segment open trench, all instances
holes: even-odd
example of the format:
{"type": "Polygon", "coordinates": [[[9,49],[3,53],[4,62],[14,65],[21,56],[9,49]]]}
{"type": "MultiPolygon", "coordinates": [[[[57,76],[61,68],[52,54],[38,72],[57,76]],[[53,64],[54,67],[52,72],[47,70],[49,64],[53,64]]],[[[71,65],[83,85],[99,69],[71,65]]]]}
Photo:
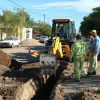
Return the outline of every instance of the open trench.
{"type": "Polygon", "coordinates": [[[34,100],[49,100],[49,98],[54,87],[56,83],[59,78],[61,73],[64,69],[64,67],[60,65],[59,67],[58,65],[58,68],[56,72],[56,78],[53,76],[49,77],[46,82],[47,83],[43,84],[42,88],[41,86],[40,88],[37,92],[36,95],[31,99],[34,100]]]}
{"type": "Polygon", "coordinates": [[[59,78],[60,75],[63,70],[62,66],[59,65],[57,70],[56,77],[52,76],[47,79],[45,84],[43,83],[44,79],[40,77],[40,69],[37,61],[36,68],[35,67],[33,63],[32,64],[20,65],[22,64],[13,59],[11,63],[11,65],[14,67],[11,69],[1,65],[0,67],[1,67],[3,72],[1,73],[0,78],[0,100],[49,100],[49,97],[56,83],[59,78]]]}

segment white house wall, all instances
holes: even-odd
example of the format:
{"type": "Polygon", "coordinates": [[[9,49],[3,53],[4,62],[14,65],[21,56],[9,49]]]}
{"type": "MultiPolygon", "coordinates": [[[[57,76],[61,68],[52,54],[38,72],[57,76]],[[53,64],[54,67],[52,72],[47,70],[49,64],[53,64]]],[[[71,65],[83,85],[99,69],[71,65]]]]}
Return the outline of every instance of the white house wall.
{"type": "Polygon", "coordinates": [[[22,33],[22,39],[20,40],[24,41],[22,40],[32,39],[32,28],[23,28],[22,33]]]}
{"type": "Polygon", "coordinates": [[[3,32],[4,33],[0,33],[0,40],[4,40],[6,38],[7,34],[3,32]]]}

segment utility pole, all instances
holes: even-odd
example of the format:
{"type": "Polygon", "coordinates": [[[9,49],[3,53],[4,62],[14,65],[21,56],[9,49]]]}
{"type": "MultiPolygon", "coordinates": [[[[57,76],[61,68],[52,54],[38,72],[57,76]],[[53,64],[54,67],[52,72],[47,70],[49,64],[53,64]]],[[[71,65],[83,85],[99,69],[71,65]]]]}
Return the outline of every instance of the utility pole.
{"type": "Polygon", "coordinates": [[[44,15],[44,23],[45,21],[45,13],[44,15]]]}

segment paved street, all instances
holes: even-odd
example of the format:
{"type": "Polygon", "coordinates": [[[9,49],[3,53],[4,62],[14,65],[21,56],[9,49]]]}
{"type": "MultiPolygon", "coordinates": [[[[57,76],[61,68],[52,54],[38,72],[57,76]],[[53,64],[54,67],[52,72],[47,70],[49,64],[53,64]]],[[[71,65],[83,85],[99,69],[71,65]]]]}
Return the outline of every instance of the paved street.
{"type": "MultiPolygon", "coordinates": [[[[16,48],[17,47],[13,48],[4,48],[0,50],[2,50],[7,53],[7,54],[11,56],[18,61],[22,63],[30,63],[39,61],[39,58],[37,57],[32,57],[31,54],[28,53],[29,49],[29,47],[20,47],[16,48]]],[[[33,46],[35,47],[30,47],[31,52],[37,51],[41,51],[39,49],[44,47],[38,46],[33,46]]],[[[43,50],[42,48],[41,50],[43,50]]]]}

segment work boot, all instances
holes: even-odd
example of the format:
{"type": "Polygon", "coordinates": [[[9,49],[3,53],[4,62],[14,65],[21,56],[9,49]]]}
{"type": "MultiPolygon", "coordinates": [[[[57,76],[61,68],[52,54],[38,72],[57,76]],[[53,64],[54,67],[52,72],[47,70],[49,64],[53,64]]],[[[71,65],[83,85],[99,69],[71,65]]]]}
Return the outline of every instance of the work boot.
{"type": "Polygon", "coordinates": [[[74,82],[80,82],[80,80],[76,79],[75,78],[74,82]]]}
{"type": "Polygon", "coordinates": [[[87,75],[88,76],[92,75],[92,73],[88,72],[87,75]]]}
{"type": "Polygon", "coordinates": [[[96,75],[96,71],[95,71],[91,73],[93,74],[91,75],[96,75]]]}
{"type": "Polygon", "coordinates": [[[92,76],[92,72],[91,74],[89,71],[85,77],[87,78],[92,76]]]}
{"type": "Polygon", "coordinates": [[[96,71],[95,71],[91,73],[89,72],[88,71],[87,78],[89,76],[96,75],[96,71]]]}

